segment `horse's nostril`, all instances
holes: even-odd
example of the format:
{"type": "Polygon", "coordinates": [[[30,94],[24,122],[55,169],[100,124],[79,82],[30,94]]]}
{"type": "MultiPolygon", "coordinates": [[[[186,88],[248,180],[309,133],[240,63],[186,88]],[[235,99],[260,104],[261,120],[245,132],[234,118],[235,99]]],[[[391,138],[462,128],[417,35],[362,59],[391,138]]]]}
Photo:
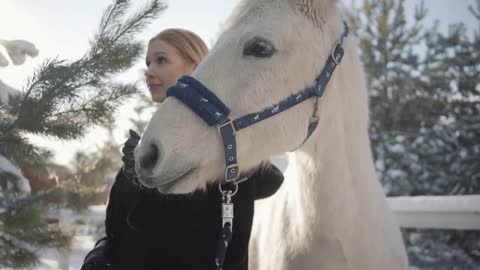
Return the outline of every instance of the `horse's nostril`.
{"type": "Polygon", "coordinates": [[[147,153],[142,157],[140,159],[140,167],[146,170],[152,170],[155,166],[158,161],[159,157],[159,151],[157,146],[153,144],[148,148],[148,149],[147,153]]]}

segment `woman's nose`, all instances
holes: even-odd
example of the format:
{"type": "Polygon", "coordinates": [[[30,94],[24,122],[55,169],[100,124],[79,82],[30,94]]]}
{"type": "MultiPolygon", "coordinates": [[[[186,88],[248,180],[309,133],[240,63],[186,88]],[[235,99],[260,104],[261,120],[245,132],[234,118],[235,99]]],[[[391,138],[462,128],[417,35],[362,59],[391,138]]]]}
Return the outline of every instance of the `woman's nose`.
{"type": "Polygon", "coordinates": [[[152,73],[151,67],[148,67],[145,71],[145,77],[149,78],[147,77],[152,77],[153,75],[153,71],[152,73]]]}

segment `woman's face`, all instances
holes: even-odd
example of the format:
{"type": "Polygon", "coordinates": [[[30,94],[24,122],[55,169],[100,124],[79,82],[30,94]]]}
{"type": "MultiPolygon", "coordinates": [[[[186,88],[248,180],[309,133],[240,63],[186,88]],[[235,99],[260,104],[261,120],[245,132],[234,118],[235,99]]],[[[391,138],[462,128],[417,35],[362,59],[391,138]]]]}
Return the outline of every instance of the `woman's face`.
{"type": "Polygon", "coordinates": [[[146,60],[147,68],[145,72],[146,80],[153,101],[158,102],[163,102],[166,98],[166,91],[170,86],[174,85],[179,78],[184,75],[190,75],[193,71],[196,65],[187,61],[179,55],[177,49],[165,41],[157,39],[157,40],[152,41],[148,47],[146,60]]]}

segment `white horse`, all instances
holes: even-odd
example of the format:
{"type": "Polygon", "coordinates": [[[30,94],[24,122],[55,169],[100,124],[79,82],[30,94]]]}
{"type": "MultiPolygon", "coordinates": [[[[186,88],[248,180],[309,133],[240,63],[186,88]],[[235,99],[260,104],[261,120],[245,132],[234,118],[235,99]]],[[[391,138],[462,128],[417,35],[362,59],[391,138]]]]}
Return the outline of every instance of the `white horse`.
{"type": "MultiPolygon", "coordinates": [[[[407,260],[400,232],[387,205],[385,195],[375,175],[367,129],[368,123],[368,103],[364,77],[353,40],[346,37],[344,44],[345,56],[333,75],[318,106],[319,124],[312,136],[303,144],[309,120],[316,105],[312,99],[236,133],[238,149],[238,164],[242,170],[249,170],[273,155],[282,154],[298,147],[287,171],[284,186],[271,198],[260,205],[256,215],[251,244],[251,268],[265,270],[298,269],[407,269],[407,260]]],[[[343,30],[342,19],[334,0],[245,0],[237,9],[214,47],[192,76],[209,88],[231,109],[231,119],[268,108],[311,84],[323,68],[343,30]]],[[[154,115],[145,132],[140,145],[136,150],[137,169],[143,184],[170,193],[187,193],[205,186],[207,182],[222,178],[226,170],[222,143],[216,129],[208,126],[196,115],[175,98],[168,98],[154,115]]]]}

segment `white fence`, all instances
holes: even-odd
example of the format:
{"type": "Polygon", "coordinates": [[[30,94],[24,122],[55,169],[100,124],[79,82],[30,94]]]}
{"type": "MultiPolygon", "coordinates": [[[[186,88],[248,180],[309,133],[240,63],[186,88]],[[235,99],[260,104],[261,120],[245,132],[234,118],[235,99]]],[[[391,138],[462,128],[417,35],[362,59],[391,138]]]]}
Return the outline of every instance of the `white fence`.
{"type": "MultiPolygon", "coordinates": [[[[460,195],[458,196],[425,196],[403,197],[389,197],[388,202],[395,216],[400,227],[407,228],[444,229],[480,230],[480,195],[460,195]]],[[[271,161],[284,172],[288,166],[289,158],[287,155],[271,157],[271,161]]]]}
{"type": "Polygon", "coordinates": [[[388,203],[393,211],[399,225],[405,228],[420,228],[445,229],[480,230],[480,195],[463,195],[459,196],[426,196],[404,197],[388,197],[388,203]]]}

